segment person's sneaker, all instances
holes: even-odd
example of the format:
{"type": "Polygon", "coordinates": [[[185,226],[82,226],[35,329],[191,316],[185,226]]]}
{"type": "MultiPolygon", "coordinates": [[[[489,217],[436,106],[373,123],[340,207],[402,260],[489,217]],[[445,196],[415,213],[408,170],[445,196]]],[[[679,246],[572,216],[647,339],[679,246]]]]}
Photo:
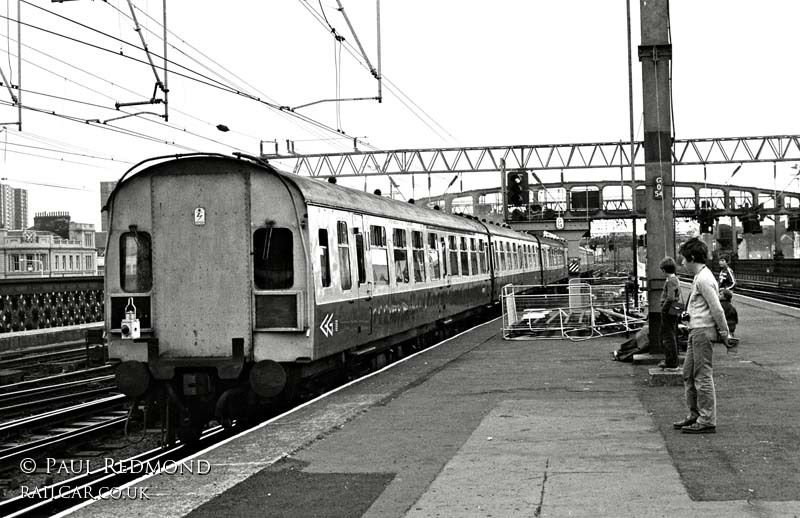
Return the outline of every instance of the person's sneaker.
{"type": "Polygon", "coordinates": [[[698,434],[707,433],[716,433],[716,428],[712,425],[705,425],[696,422],[692,424],[681,428],[682,433],[698,434]]]}
{"type": "Polygon", "coordinates": [[[681,429],[687,426],[689,426],[695,423],[697,419],[696,417],[688,417],[681,421],[675,422],[673,424],[674,429],[681,429]]]}

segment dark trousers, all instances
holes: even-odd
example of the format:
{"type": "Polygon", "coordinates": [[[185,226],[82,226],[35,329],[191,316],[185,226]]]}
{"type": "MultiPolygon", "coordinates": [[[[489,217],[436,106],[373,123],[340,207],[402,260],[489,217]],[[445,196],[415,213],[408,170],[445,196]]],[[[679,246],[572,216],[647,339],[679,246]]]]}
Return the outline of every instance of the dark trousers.
{"type": "Polygon", "coordinates": [[[677,335],[678,327],[678,316],[665,313],[661,313],[661,324],[660,333],[662,345],[665,353],[665,364],[667,368],[676,368],[678,364],[677,335]]]}

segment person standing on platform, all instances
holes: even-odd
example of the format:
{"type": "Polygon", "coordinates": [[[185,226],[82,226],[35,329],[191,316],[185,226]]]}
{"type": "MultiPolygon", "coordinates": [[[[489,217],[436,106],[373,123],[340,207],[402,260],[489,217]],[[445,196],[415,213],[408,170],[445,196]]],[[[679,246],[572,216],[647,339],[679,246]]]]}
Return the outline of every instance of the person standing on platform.
{"type": "Polygon", "coordinates": [[[720,290],[725,289],[732,290],[736,284],[735,278],[731,267],[728,265],[730,256],[724,255],[719,258],[720,271],[718,279],[719,288],[720,290]]]}
{"type": "Polygon", "coordinates": [[[690,294],[687,303],[689,335],[688,344],[683,370],[685,397],[689,415],[681,421],[673,423],[673,427],[685,433],[714,433],[716,429],[716,404],[712,362],[712,342],[719,337],[729,349],[729,331],[718,293],[719,287],[711,271],[707,268],[708,252],[707,245],[697,238],[692,238],[680,247],[679,252],[683,259],[686,267],[694,276],[690,294]]]}
{"type": "Polygon", "coordinates": [[[665,354],[665,360],[659,362],[658,367],[674,369],[678,367],[677,335],[679,315],[675,314],[670,314],[669,309],[675,303],[681,300],[680,287],[679,282],[675,274],[676,266],[674,259],[668,256],[660,262],[659,267],[667,276],[662,292],[661,299],[661,323],[660,330],[661,341],[665,354]]]}

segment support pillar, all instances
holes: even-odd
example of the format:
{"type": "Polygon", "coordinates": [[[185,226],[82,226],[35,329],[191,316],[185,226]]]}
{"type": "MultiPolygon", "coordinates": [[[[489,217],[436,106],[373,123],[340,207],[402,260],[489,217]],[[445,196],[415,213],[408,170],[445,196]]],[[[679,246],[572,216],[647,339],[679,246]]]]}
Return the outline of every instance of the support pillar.
{"type": "Polygon", "coordinates": [[[671,55],[668,26],[669,20],[669,0],[640,0],[641,35],[642,39],[638,54],[642,67],[644,121],[644,138],[646,194],[645,199],[648,242],[646,269],[647,277],[649,313],[648,317],[650,350],[654,353],[663,353],[660,341],[660,300],[665,278],[658,265],[671,248],[674,241],[671,116],[670,104],[671,92],[669,80],[671,55]]]}

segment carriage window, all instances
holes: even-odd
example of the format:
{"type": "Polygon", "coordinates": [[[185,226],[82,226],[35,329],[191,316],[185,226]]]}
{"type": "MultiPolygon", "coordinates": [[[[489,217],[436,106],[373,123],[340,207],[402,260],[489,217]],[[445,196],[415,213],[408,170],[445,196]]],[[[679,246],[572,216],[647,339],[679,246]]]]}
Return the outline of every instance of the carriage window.
{"type": "Polygon", "coordinates": [[[327,229],[319,229],[318,234],[318,245],[319,243],[318,253],[320,260],[320,272],[321,284],[323,287],[327,287],[331,285],[330,266],[330,261],[328,237],[328,233],[327,229]]]}
{"type": "Polygon", "coordinates": [[[414,282],[423,282],[425,279],[424,244],[422,232],[418,231],[412,231],[412,248],[414,271],[414,282]]]}
{"type": "Polygon", "coordinates": [[[435,280],[439,279],[441,274],[439,256],[437,244],[437,235],[431,232],[428,236],[428,256],[431,269],[431,279],[435,280]]]}
{"type": "Polygon", "coordinates": [[[407,248],[407,233],[405,229],[393,229],[394,261],[396,283],[409,283],[408,253],[407,248]]]}
{"type": "Polygon", "coordinates": [[[467,247],[467,238],[461,236],[460,241],[460,247],[461,269],[461,274],[466,276],[469,275],[469,253],[467,247]]]}
{"type": "MultiPolygon", "coordinates": [[[[140,292],[149,291],[152,286],[151,243],[150,235],[145,232],[134,232],[122,233],[120,240],[120,276],[121,288],[128,292],[140,292]]],[[[72,262],[72,255],[69,260],[72,262]]],[[[66,262],[64,266],[66,270],[66,262]]]]}
{"type": "Polygon", "coordinates": [[[448,261],[448,253],[447,242],[445,237],[441,237],[440,240],[441,262],[442,266],[443,276],[447,276],[449,274],[448,261]]]}
{"type": "Polygon", "coordinates": [[[500,256],[501,270],[505,271],[506,269],[507,271],[507,262],[506,243],[502,242],[500,242],[500,256]]]}
{"type": "Polygon", "coordinates": [[[459,274],[459,254],[457,244],[457,240],[456,236],[448,236],[449,265],[451,270],[451,275],[458,276],[459,274]]]}
{"type": "Polygon", "coordinates": [[[515,269],[519,268],[518,260],[517,243],[513,243],[512,245],[511,256],[511,262],[512,260],[513,268],[515,269]]]}
{"type": "Polygon", "coordinates": [[[254,281],[257,289],[284,289],[291,288],[293,284],[293,237],[290,229],[269,227],[256,229],[253,235],[254,273],[254,281]]]}
{"type": "Polygon", "coordinates": [[[487,260],[485,243],[482,239],[478,241],[478,253],[479,271],[483,274],[487,273],[487,265],[486,258],[487,260]]]}
{"type": "Polygon", "coordinates": [[[366,263],[365,259],[364,234],[360,233],[358,228],[354,228],[356,244],[357,266],[358,280],[359,284],[363,284],[367,282],[366,275],[366,263]]]}
{"type": "Polygon", "coordinates": [[[352,284],[351,275],[349,240],[347,223],[342,221],[337,221],[337,232],[338,252],[341,287],[343,291],[351,289],[352,284]]]}
{"type": "Polygon", "coordinates": [[[376,285],[389,285],[388,254],[385,227],[370,225],[370,253],[372,264],[374,281],[376,285]]]}
{"type": "Polygon", "coordinates": [[[478,256],[476,246],[476,242],[475,238],[470,238],[470,259],[471,269],[472,275],[477,275],[479,272],[478,260],[478,256]]]}

